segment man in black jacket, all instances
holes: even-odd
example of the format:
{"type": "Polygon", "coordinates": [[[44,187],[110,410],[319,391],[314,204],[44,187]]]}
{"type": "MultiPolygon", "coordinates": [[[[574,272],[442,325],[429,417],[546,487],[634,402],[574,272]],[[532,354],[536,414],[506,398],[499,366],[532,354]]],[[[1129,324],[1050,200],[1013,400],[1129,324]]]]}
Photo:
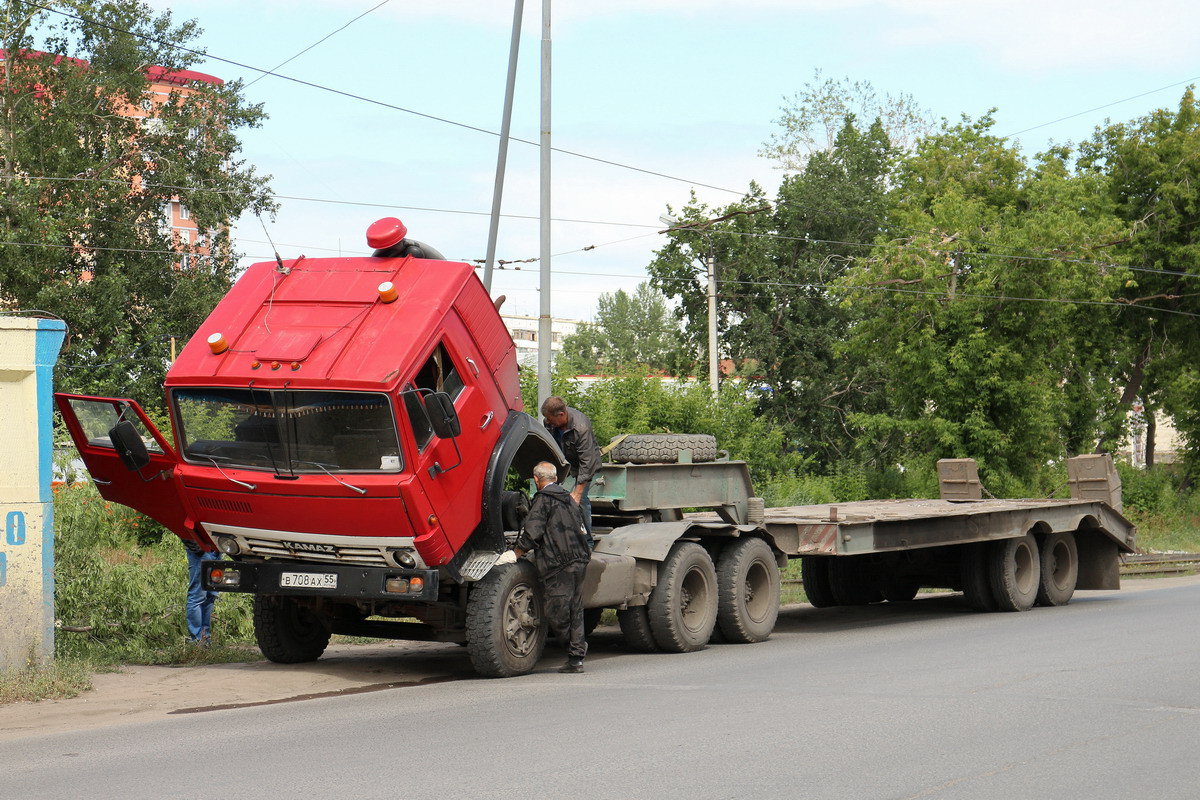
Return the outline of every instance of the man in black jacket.
{"type": "Polygon", "coordinates": [[[591,421],[583,412],[568,406],[561,397],[551,396],[544,401],[541,407],[545,425],[559,446],[570,466],[570,473],[576,480],[570,494],[581,507],[589,545],[593,546],[591,505],[588,493],[592,479],[601,462],[602,454],[595,438],[591,421]]]}
{"type": "Polygon", "coordinates": [[[550,628],[559,641],[567,644],[568,660],[558,671],[564,673],[582,673],[587,647],[584,630],[582,596],[583,580],[590,555],[579,505],[557,482],[557,468],[549,462],[541,462],[534,467],[532,476],[539,491],[534,497],[514,549],[518,558],[530,552],[544,587],[544,611],[550,628]]]}

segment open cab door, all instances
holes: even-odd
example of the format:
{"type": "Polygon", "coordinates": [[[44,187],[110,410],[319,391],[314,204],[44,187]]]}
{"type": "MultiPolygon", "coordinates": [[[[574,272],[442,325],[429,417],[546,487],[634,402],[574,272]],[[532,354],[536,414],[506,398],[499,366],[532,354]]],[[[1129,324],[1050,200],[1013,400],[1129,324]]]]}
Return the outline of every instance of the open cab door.
{"type": "Polygon", "coordinates": [[[182,539],[210,546],[198,538],[181,496],[177,482],[171,479],[179,460],[174,450],[137,404],[131,400],[55,393],[56,402],[81,457],[102,497],[140,512],[162,524],[182,539]]]}

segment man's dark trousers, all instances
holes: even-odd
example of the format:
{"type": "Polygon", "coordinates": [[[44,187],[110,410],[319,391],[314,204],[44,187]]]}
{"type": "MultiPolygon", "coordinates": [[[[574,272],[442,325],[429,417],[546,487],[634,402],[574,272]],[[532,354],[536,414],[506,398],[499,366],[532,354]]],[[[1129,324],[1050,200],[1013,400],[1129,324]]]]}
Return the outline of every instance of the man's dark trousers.
{"type": "Polygon", "coordinates": [[[543,579],[544,591],[544,609],[549,627],[559,642],[567,643],[568,658],[583,658],[587,651],[584,628],[582,593],[582,585],[588,562],[577,562],[566,566],[543,579]]]}

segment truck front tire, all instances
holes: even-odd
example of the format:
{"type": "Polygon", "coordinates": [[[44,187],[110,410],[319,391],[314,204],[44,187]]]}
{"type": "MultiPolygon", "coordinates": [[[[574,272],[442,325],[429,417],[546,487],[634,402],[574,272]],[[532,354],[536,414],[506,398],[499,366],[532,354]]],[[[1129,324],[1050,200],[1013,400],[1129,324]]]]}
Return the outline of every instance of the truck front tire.
{"type": "Polygon", "coordinates": [[[718,603],[717,578],[713,563],[707,551],[698,544],[691,542],[678,542],[672,548],[666,560],[660,565],[658,582],[651,594],[648,605],[649,622],[656,642],[663,651],[675,653],[696,651],[706,647],[716,624],[718,603]]]}
{"type": "Polygon", "coordinates": [[[316,614],[293,597],[256,595],[253,599],[253,620],[256,640],[261,651],[268,660],[277,663],[302,663],[317,660],[327,647],[331,636],[331,631],[316,614]]]}
{"type": "Polygon", "coordinates": [[[771,635],[778,616],[780,593],[780,576],[774,553],[764,540],[754,537],[736,539],[720,553],[717,570],[717,583],[719,592],[718,619],[719,631],[729,643],[749,643],[765,641],[771,635]]]}
{"type": "Polygon", "coordinates": [[[528,561],[520,560],[515,563],[496,566],[472,586],[466,609],[467,649],[476,672],[485,677],[513,677],[531,672],[540,658],[546,642],[546,625],[542,610],[542,589],[536,571],[528,561]]]}

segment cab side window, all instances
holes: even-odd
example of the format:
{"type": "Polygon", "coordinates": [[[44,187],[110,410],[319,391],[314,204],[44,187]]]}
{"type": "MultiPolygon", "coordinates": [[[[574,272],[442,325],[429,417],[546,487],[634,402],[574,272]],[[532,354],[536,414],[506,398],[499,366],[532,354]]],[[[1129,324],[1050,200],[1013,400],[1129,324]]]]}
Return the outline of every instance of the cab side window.
{"type": "Polygon", "coordinates": [[[463,392],[464,384],[459,372],[444,345],[440,342],[429,358],[420,369],[412,381],[406,385],[403,394],[406,411],[408,415],[418,450],[423,451],[433,437],[433,432],[420,395],[436,392],[446,392],[453,401],[463,392]]]}

